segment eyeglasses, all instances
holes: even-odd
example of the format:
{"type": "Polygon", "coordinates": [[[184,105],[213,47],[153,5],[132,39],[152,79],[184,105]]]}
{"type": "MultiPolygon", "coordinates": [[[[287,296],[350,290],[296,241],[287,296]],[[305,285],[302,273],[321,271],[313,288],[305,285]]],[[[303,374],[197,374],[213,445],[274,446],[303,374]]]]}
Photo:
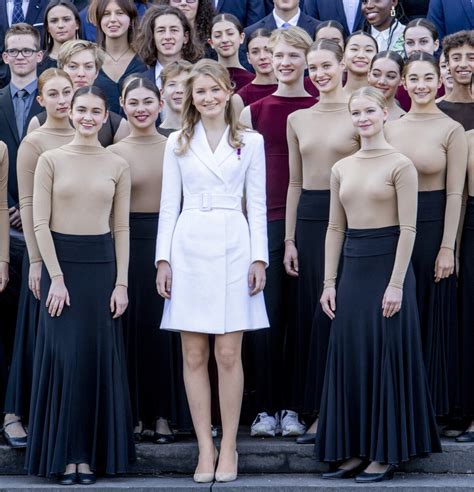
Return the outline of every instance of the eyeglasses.
{"type": "Polygon", "coordinates": [[[6,54],[10,57],[15,58],[21,53],[23,57],[27,58],[31,57],[34,53],[38,52],[38,50],[36,50],[28,48],[24,48],[22,49],[7,49],[5,50],[6,54]]]}
{"type": "MultiPolygon", "coordinates": [[[[173,4],[181,4],[183,0],[170,0],[170,3],[173,4]]],[[[185,3],[189,4],[193,4],[197,2],[197,0],[185,0],[185,3]]]]}

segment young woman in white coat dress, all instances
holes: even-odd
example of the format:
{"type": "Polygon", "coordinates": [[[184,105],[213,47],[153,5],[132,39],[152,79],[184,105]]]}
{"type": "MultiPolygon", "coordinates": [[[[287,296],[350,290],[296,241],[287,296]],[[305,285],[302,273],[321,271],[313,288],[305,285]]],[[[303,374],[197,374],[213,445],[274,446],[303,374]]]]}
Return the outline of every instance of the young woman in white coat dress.
{"type": "Polygon", "coordinates": [[[265,269],[268,264],[266,217],[265,162],[263,139],[261,135],[239,125],[230,107],[231,83],[227,70],[213,60],[201,60],[192,69],[185,89],[182,130],[170,135],[165,149],[162,192],[156,254],[158,293],[166,299],[160,328],[181,331],[186,392],[199,446],[199,459],[193,480],[199,482],[235,480],[237,475],[236,439],[243,392],[243,375],[241,357],[242,331],[269,327],[262,290],[265,284],[265,269]],[[209,334],[215,334],[215,354],[218,370],[220,405],[223,433],[219,456],[211,436],[211,397],[208,370],[209,334]],[[242,199],[245,193],[246,219],[242,211],[242,199]]]}

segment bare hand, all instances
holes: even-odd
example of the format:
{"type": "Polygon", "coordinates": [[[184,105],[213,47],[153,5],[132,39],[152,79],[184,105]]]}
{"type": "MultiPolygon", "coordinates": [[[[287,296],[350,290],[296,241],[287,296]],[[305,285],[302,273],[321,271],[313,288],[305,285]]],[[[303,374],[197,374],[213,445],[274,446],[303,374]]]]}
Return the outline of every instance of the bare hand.
{"type": "Polygon", "coordinates": [[[265,262],[259,261],[254,261],[250,266],[248,274],[248,283],[250,291],[249,295],[253,296],[264,290],[266,282],[265,262]]]}
{"type": "Polygon", "coordinates": [[[22,230],[22,226],[20,212],[16,207],[10,207],[9,210],[9,222],[11,226],[12,227],[20,231],[22,230]]]}
{"type": "Polygon", "coordinates": [[[449,277],[454,271],[455,264],[454,255],[454,251],[447,248],[441,247],[438,254],[435,262],[434,275],[436,283],[445,278],[449,277]]]}
{"type": "Polygon", "coordinates": [[[8,283],[9,279],[9,264],[6,262],[0,262],[0,292],[4,291],[8,283]]]}
{"type": "Polygon", "coordinates": [[[383,316],[388,318],[391,317],[400,311],[401,307],[403,294],[403,290],[396,287],[388,286],[384,294],[382,304],[383,316]]]}
{"type": "Polygon", "coordinates": [[[56,316],[60,316],[65,304],[70,307],[70,299],[68,291],[65,285],[63,276],[59,276],[52,279],[51,284],[46,302],[46,308],[48,308],[48,312],[52,317],[56,316]]]}
{"type": "Polygon", "coordinates": [[[166,299],[171,299],[172,276],[172,272],[170,264],[166,261],[159,261],[158,263],[156,281],[157,291],[160,296],[166,299]]]}
{"type": "Polygon", "coordinates": [[[283,263],[287,274],[293,277],[297,277],[299,272],[298,257],[298,253],[294,241],[290,240],[285,241],[285,251],[283,263]]]}
{"type": "Polygon", "coordinates": [[[332,320],[335,318],[336,302],[336,289],[333,287],[324,288],[320,301],[323,310],[328,317],[332,320]]]}
{"type": "Polygon", "coordinates": [[[40,300],[40,286],[42,266],[42,262],[40,260],[39,262],[31,263],[29,269],[28,285],[33,294],[36,299],[40,300]]]}
{"type": "Polygon", "coordinates": [[[128,298],[127,287],[121,285],[117,285],[114,289],[110,301],[110,307],[112,314],[114,312],[113,319],[120,317],[125,311],[128,305],[128,298]]]}

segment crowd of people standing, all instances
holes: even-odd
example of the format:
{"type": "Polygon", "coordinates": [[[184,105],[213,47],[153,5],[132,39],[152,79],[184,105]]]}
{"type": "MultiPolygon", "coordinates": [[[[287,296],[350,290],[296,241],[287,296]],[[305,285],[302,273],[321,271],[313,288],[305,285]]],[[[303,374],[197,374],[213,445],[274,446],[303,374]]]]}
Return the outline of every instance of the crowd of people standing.
{"type": "Polygon", "coordinates": [[[157,444],[172,444],[184,432],[194,431],[200,453],[193,480],[200,483],[236,480],[238,467],[237,434],[241,421],[250,424],[250,436],[271,438],[278,434],[315,447],[316,459],[334,465],[323,477],[367,483],[391,479],[399,464],[441,449],[439,435],[455,437],[457,442],[474,442],[474,399],[472,395],[474,320],[470,305],[474,294],[474,6],[470,0],[415,2],[394,0],[240,0],[92,0],[88,3],[65,0],[0,0],[2,51],[0,77],[0,403],[4,412],[2,434],[9,447],[26,449],[25,467],[29,474],[57,478],[64,485],[95,483],[97,474],[125,474],[135,458],[135,443],[148,438],[157,444]],[[219,450],[214,443],[218,424],[222,432],[219,450]]]}

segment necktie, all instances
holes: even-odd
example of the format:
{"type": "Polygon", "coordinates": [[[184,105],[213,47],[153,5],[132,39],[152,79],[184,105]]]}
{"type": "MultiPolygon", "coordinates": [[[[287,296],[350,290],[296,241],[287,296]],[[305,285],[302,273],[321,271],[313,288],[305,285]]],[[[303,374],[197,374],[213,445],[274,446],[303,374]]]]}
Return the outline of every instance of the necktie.
{"type": "Polygon", "coordinates": [[[286,29],[290,27],[291,26],[288,22],[284,22],[281,27],[282,29],[286,29]]]}
{"type": "Polygon", "coordinates": [[[12,25],[25,22],[25,19],[22,8],[22,0],[14,0],[14,3],[12,15],[12,20],[11,25],[12,25]]]}
{"type": "Polygon", "coordinates": [[[19,137],[21,139],[23,135],[24,126],[26,115],[25,116],[26,108],[26,97],[28,96],[28,92],[23,89],[17,92],[16,95],[15,115],[17,128],[19,137]]]}

